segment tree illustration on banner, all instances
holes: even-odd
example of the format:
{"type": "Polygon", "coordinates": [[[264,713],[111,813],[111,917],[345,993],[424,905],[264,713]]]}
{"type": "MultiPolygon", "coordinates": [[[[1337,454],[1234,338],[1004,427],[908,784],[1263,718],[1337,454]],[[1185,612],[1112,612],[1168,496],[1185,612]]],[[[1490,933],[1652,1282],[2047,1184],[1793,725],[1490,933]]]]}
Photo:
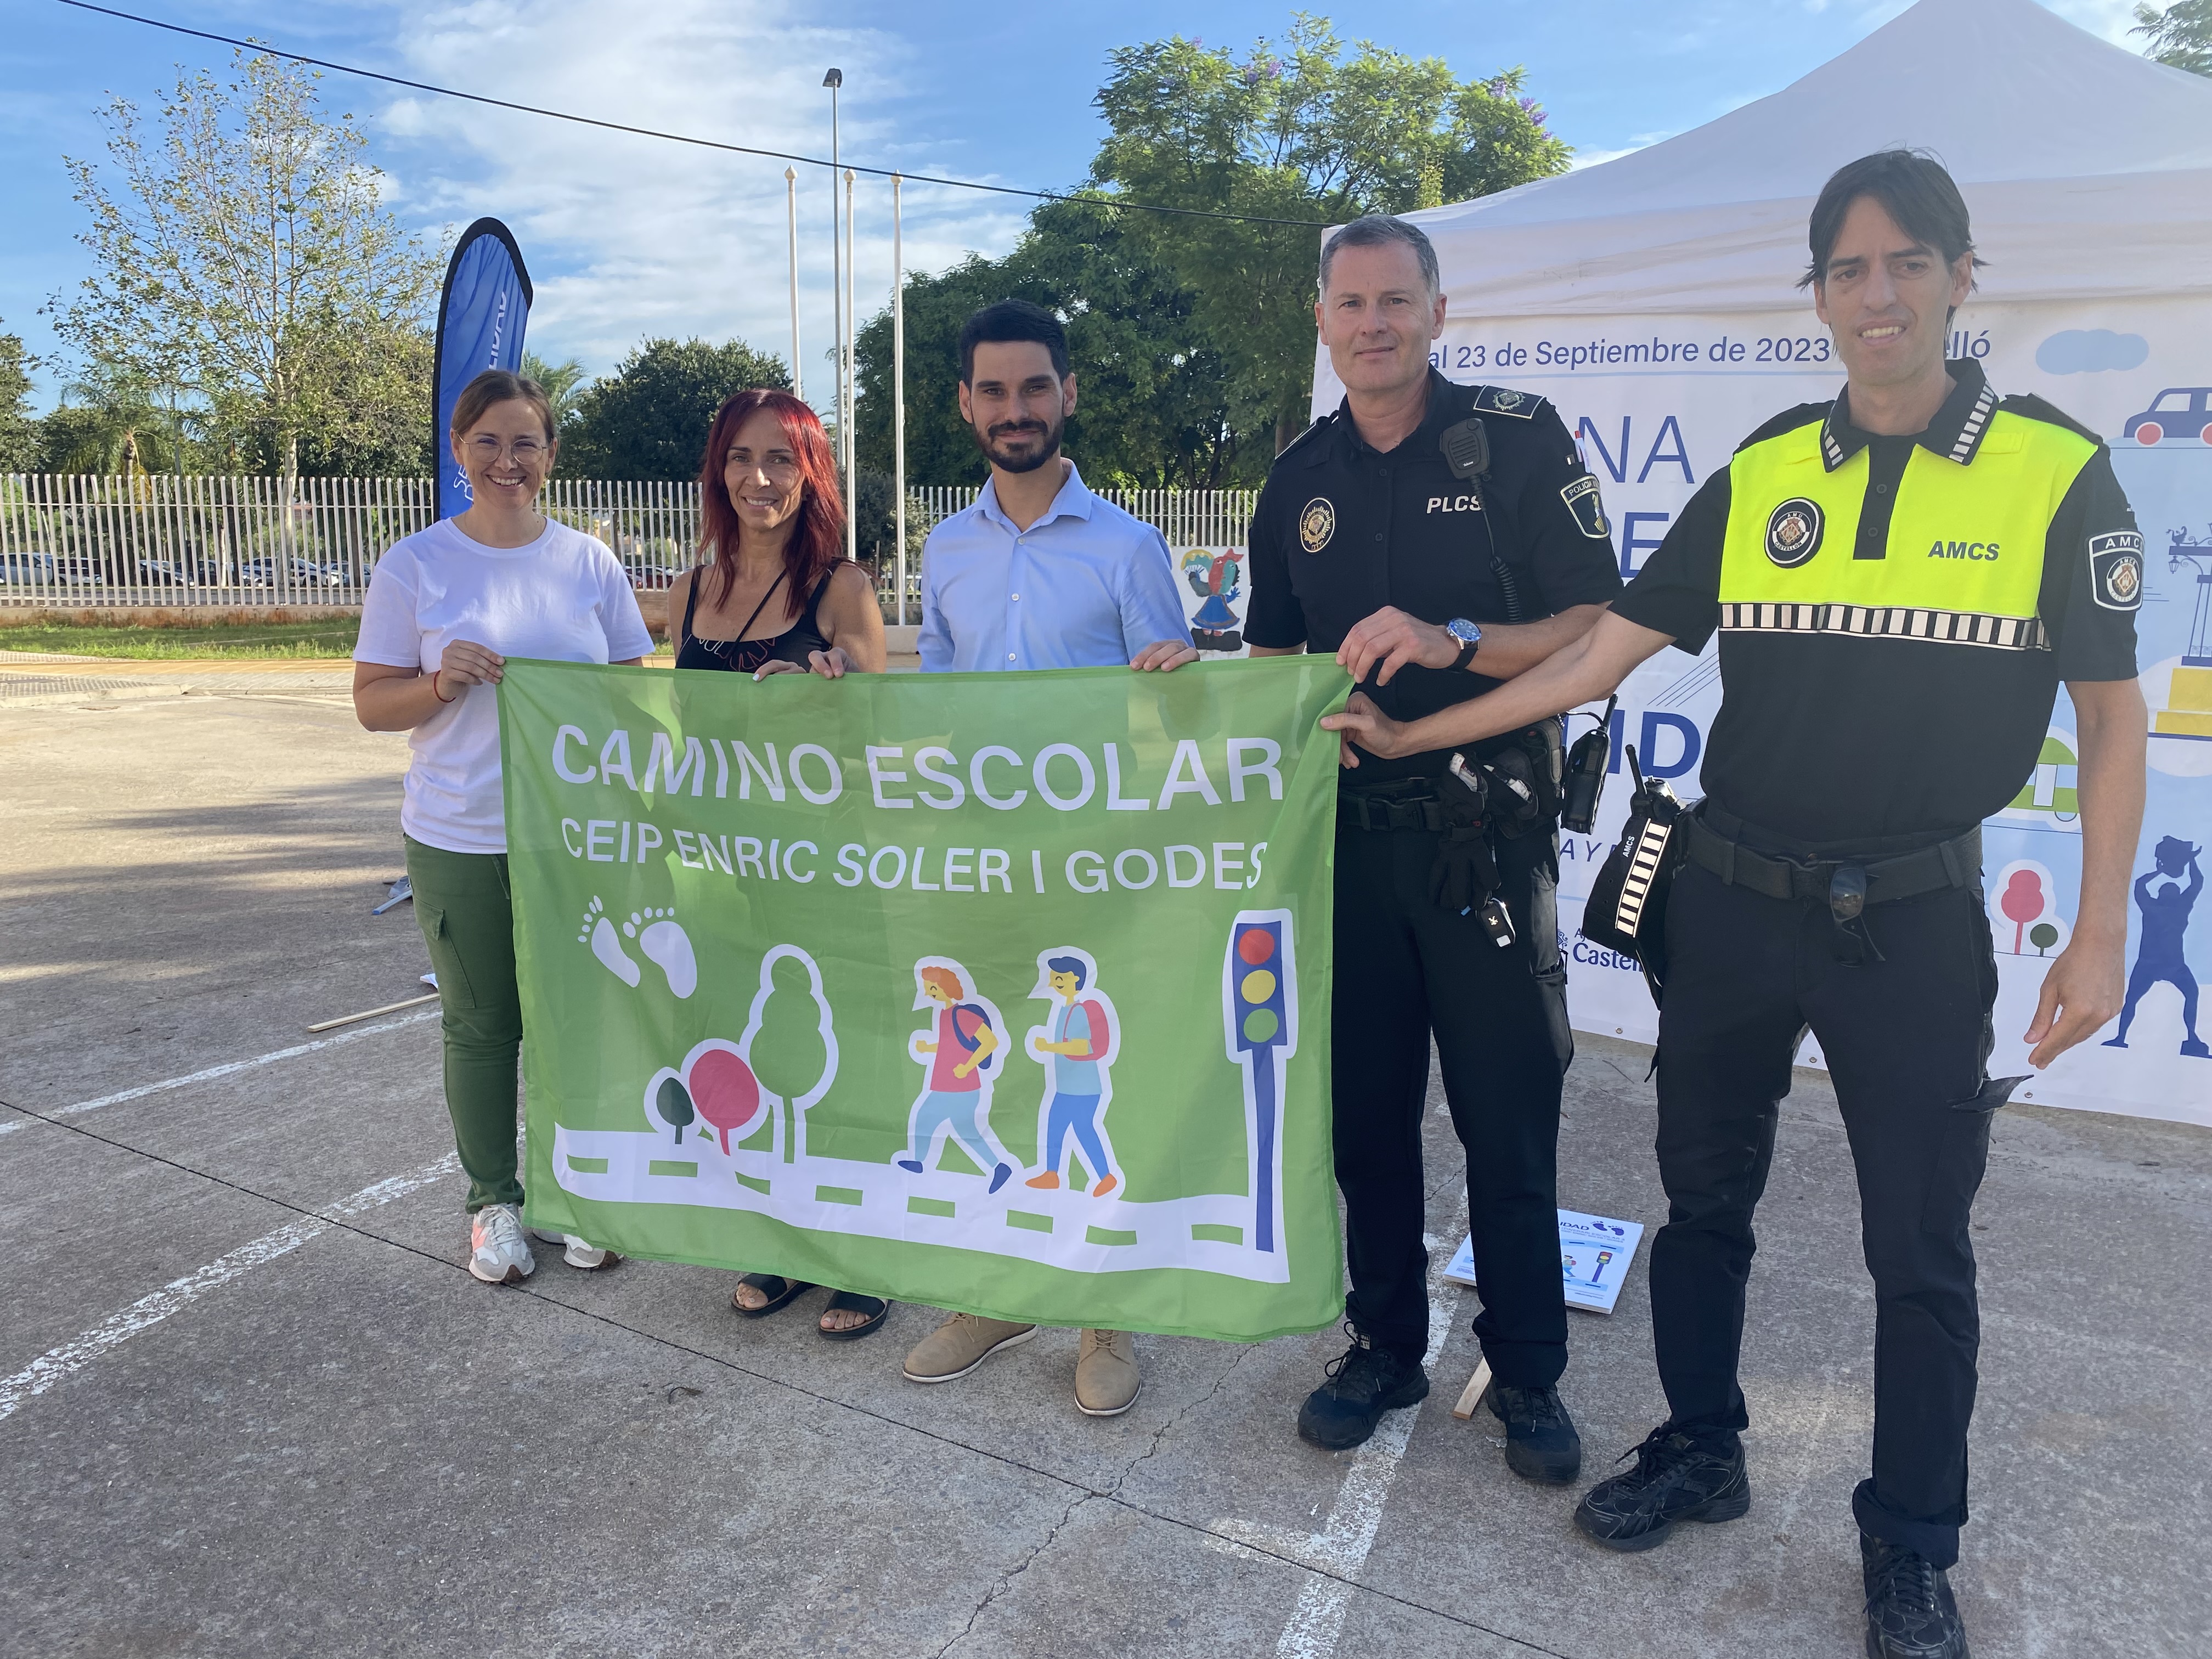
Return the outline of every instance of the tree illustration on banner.
{"type": "Polygon", "coordinates": [[[2047,957],[2062,947],[2070,935],[2070,927],[2057,911],[2057,884],[2049,868],[2034,860],[2017,860],[2000,869],[1990,887],[1994,940],[1998,951],[2010,955],[2047,957]]]}
{"type": "Polygon", "coordinates": [[[824,994],[819,969],[809,954],[793,945],[778,945],[765,954],[760,969],[759,985],[738,1048],[748,1062],[774,1116],[777,1156],[786,1164],[794,1164],[803,1153],[802,1115],[826,1094],[835,1079],[838,1055],[832,1012],[824,994]]]}

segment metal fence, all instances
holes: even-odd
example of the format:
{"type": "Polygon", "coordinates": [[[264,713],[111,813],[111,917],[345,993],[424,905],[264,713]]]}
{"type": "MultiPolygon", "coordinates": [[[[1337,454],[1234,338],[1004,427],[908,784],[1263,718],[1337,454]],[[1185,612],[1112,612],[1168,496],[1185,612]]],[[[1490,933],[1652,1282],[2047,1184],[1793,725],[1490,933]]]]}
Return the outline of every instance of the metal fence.
{"type": "MultiPolygon", "coordinates": [[[[434,522],[434,488],[429,478],[299,478],[287,501],[283,480],[263,477],[137,476],[0,475],[0,605],[30,607],[358,605],[379,556],[395,541],[434,522]]],[[[697,484],[554,478],[539,503],[550,516],[606,542],[641,588],[663,587],[694,559],[700,526],[697,484]]],[[[1255,496],[1252,491],[1106,490],[1101,495],[1160,529],[1173,547],[1243,545],[1255,496]]],[[[908,492],[911,544],[944,518],[973,503],[977,488],[926,488],[908,492]]],[[[899,616],[896,560],[884,559],[878,583],[888,617],[899,616]]],[[[919,557],[908,557],[905,615],[918,620],[919,557]]]]}

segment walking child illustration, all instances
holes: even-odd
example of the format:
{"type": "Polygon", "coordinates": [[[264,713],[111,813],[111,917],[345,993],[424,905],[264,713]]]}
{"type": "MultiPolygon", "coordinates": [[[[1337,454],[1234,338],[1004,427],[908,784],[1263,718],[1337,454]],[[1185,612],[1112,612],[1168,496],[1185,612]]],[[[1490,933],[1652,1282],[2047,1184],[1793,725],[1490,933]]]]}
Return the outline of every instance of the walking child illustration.
{"type": "Polygon", "coordinates": [[[2154,983],[2172,983],[2183,995],[2184,1039],[2179,1051],[2183,1056],[2212,1058],[2212,1052],[2196,1030],[2199,986],[2185,959],[2184,937],[2194,907],[2205,883],[2198,860],[2203,848],[2167,835],[2154,848],[2154,868],[2135,882],[2132,893],[2142,916],[2137,957],[2131,969],[2118,1032],[2102,1046],[2124,1048],[2142,998],[2154,983]],[[2150,884],[2162,877],[2169,878],[2155,895],[2150,891],[2150,884]],[[2185,871],[2189,878],[2185,889],[2179,882],[2185,871]]]}
{"type": "Polygon", "coordinates": [[[1071,1135],[1091,1177],[1090,1196],[1104,1198],[1121,1188],[1120,1167],[1103,1129],[1103,1116],[1112,1091],[1109,1067],[1118,1051],[1119,1026],[1109,1000],[1097,987],[1095,960],[1085,951],[1061,947],[1039,955],[1039,981],[1030,997],[1054,1003],[1044,1025],[1026,1033],[1027,1051],[1047,1069],[1048,1086],[1040,1117],[1039,1158],[1042,1170],[1024,1183],[1032,1188],[1052,1190],[1066,1185],[1071,1135]]]}
{"type": "Polygon", "coordinates": [[[970,999],[966,988],[972,978],[960,963],[945,958],[925,957],[916,963],[917,1010],[936,1010],[933,1028],[909,1036],[909,1054],[925,1067],[925,1084],[911,1110],[909,1148],[893,1162],[910,1174],[922,1174],[936,1158],[947,1133],[988,1176],[988,1192],[996,1193],[1011,1176],[1015,1163],[991,1129],[988,1108],[1002,1042],[998,1034],[1001,1021],[995,1006],[978,994],[970,999]]]}

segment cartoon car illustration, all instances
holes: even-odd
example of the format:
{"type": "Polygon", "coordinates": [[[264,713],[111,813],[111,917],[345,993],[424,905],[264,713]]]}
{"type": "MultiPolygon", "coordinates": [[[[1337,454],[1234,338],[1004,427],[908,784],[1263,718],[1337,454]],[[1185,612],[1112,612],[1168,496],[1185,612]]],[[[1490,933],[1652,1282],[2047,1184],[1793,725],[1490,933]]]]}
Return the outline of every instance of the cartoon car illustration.
{"type": "Polygon", "coordinates": [[[2212,446],[2212,387],[2162,389],[2147,410],[2128,417],[2122,428],[2122,438],[2144,447],[2168,445],[2212,446]]]}

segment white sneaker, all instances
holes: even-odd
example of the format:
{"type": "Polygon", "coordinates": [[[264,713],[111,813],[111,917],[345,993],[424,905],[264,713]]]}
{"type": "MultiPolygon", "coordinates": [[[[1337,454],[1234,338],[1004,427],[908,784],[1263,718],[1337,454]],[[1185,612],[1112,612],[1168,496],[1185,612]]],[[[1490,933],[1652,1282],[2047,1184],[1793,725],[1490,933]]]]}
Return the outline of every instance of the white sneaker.
{"type": "Polygon", "coordinates": [[[569,1267],[586,1271],[598,1270],[620,1259],[613,1253],[593,1246],[579,1236],[556,1231],[534,1228],[530,1230],[532,1237],[544,1243],[563,1247],[562,1261],[569,1267]]]}
{"type": "Polygon", "coordinates": [[[472,1253],[468,1264],[470,1272],[482,1281],[493,1284],[516,1284],[534,1272],[536,1264],[524,1234],[518,1206],[500,1204],[485,1206],[473,1216],[471,1232],[472,1253]]]}

